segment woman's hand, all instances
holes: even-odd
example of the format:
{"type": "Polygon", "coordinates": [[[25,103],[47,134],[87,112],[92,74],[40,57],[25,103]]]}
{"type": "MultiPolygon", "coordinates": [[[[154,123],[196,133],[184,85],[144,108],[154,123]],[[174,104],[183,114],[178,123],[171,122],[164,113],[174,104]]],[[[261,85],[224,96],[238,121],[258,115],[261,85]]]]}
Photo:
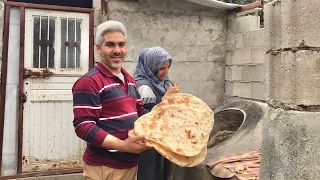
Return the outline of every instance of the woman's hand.
{"type": "Polygon", "coordinates": [[[177,83],[173,86],[169,87],[164,96],[162,97],[164,98],[169,95],[172,94],[179,93],[180,91],[178,83],[177,83]]]}

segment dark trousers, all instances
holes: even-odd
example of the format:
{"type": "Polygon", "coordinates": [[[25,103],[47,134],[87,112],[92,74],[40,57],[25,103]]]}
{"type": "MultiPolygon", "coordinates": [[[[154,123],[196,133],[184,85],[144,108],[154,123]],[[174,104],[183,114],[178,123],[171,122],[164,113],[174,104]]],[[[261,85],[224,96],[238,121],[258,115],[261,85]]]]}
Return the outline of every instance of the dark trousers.
{"type": "Polygon", "coordinates": [[[170,173],[171,162],[166,159],[159,153],[153,149],[152,149],[145,151],[140,154],[140,158],[138,168],[138,180],[168,180],[170,173]]]}

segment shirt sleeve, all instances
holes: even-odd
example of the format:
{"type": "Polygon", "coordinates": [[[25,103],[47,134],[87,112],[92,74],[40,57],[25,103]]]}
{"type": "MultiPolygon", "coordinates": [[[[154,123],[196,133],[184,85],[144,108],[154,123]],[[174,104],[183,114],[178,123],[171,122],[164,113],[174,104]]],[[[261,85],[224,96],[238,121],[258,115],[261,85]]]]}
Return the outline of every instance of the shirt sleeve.
{"type": "Polygon", "coordinates": [[[136,96],[137,100],[136,101],[137,103],[136,104],[137,112],[139,117],[147,113],[147,110],[146,110],[142,101],[141,96],[137,89],[136,90],[136,86],[135,85],[136,96]]]}
{"type": "Polygon", "coordinates": [[[87,142],[95,146],[101,146],[104,140],[108,133],[103,130],[96,125],[102,109],[102,105],[100,99],[100,95],[98,87],[94,80],[88,77],[80,77],[74,85],[72,89],[73,97],[73,110],[74,116],[73,125],[75,129],[76,135],[87,142]]]}
{"type": "Polygon", "coordinates": [[[141,98],[144,104],[152,103],[156,103],[156,97],[154,93],[153,92],[153,91],[149,86],[145,85],[141,85],[138,89],[138,91],[141,96],[141,98]]]}

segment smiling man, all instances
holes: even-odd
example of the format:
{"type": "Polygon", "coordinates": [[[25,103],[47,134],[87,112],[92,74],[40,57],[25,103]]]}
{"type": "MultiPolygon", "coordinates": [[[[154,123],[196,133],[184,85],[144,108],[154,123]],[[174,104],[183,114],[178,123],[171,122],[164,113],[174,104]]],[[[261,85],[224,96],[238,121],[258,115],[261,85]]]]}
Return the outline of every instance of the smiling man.
{"type": "Polygon", "coordinates": [[[73,122],[76,135],[87,142],[87,147],[83,156],[83,175],[86,180],[132,180],[136,179],[138,159],[139,159],[139,153],[147,149],[147,148],[137,143],[138,141],[143,140],[144,136],[128,137],[128,131],[133,128],[135,120],[146,112],[144,108],[139,94],[136,88],[135,81],[122,67],[127,52],[126,43],[126,30],[122,23],[115,21],[107,21],[97,26],[96,41],[96,47],[100,57],[99,63],[87,73],[77,80],[73,87],[74,120],[73,122]]]}

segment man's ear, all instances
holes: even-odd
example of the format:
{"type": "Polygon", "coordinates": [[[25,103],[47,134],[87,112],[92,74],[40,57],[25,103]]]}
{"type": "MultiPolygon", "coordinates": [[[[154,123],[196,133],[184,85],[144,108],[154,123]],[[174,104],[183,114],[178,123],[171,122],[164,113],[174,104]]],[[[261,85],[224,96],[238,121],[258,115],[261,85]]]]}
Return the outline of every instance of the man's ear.
{"type": "Polygon", "coordinates": [[[96,49],[99,54],[100,54],[100,47],[101,49],[100,45],[96,45],[96,49]]]}

